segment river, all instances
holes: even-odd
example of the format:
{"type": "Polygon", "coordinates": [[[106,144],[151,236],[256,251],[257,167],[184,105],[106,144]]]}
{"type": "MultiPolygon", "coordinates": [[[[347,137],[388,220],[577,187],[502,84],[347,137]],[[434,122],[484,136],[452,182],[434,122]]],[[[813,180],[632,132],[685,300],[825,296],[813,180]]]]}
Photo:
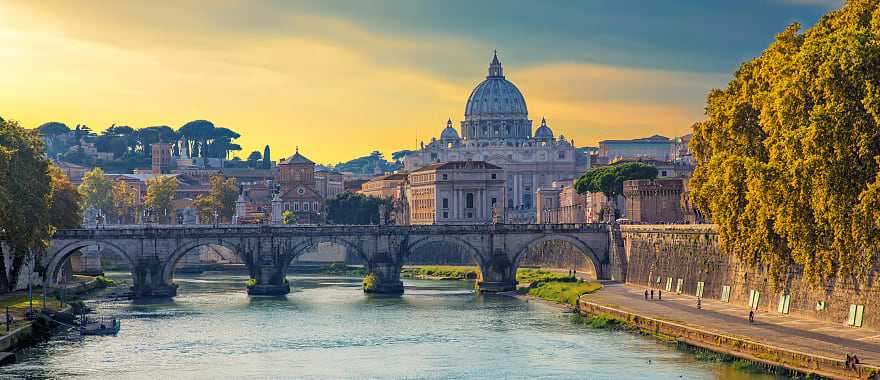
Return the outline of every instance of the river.
{"type": "Polygon", "coordinates": [[[773,377],[738,371],[725,364],[697,361],[693,356],[654,339],[629,333],[594,329],[573,323],[570,315],[555,307],[503,296],[474,296],[471,282],[405,280],[406,294],[400,297],[365,296],[356,278],[289,276],[293,291],[287,297],[249,298],[243,289],[247,276],[210,272],[199,275],[177,276],[179,295],[172,300],[104,306],[100,311],[121,316],[122,330],[117,337],[80,337],[76,332],[64,332],[19,354],[19,364],[0,368],[0,378],[15,377],[40,378],[133,378],[156,379],[175,378],[198,379],[235,378],[395,378],[459,379],[463,378],[560,379],[769,379],[773,377]]]}

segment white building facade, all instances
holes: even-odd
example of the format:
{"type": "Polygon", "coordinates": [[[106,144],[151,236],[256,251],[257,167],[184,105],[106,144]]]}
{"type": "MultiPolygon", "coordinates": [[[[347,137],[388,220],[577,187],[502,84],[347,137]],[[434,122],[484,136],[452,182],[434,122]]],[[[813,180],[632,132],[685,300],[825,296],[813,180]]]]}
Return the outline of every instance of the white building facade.
{"type": "Polygon", "coordinates": [[[579,157],[575,146],[562,135],[556,138],[544,119],[534,133],[524,97],[517,87],[505,78],[502,65],[496,54],[490,64],[487,78],[476,86],[467,100],[464,119],[460,124],[460,133],[454,129],[452,121],[448,121],[439,138],[421,146],[419,150],[403,158],[404,170],[409,172],[434,163],[460,161],[484,161],[503,168],[506,192],[504,207],[507,220],[522,218],[533,220],[535,215],[535,191],[541,187],[550,187],[553,181],[576,178],[589,168],[589,156],[579,157]]]}

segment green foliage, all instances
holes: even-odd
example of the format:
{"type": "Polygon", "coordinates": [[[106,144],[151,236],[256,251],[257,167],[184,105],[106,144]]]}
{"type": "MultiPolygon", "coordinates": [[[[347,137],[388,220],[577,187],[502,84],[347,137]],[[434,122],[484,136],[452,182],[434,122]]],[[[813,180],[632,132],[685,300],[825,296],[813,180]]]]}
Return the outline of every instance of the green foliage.
{"type": "Polygon", "coordinates": [[[224,177],[219,175],[209,177],[210,189],[207,195],[198,195],[193,202],[193,206],[197,211],[201,220],[213,222],[215,212],[221,221],[231,221],[235,213],[235,205],[238,195],[238,186],[235,178],[224,179],[224,177]]]}
{"type": "Polygon", "coordinates": [[[11,267],[7,267],[7,260],[0,260],[0,291],[8,290],[16,283],[19,270],[29,252],[39,253],[46,247],[53,230],[50,224],[51,180],[48,169],[48,163],[43,154],[43,144],[36,131],[22,128],[17,121],[6,120],[0,123],[0,231],[4,232],[5,238],[12,251],[11,267]]]}
{"type": "Polygon", "coordinates": [[[575,277],[564,274],[559,274],[540,269],[524,268],[517,269],[516,279],[518,283],[527,283],[529,284],[537,282],[562,281],[576,281],[575,277]]]}
{"type": "Polygon", "coordinates": [[[296,216],[293,211],[289,210],[286,210],[282,212],[282,223],[286,225],[292,224],[296,224],[296,216]]]}
{"type": "Polygon", "coordinates": [[[362,267],[358,267],[342,265],[336,263],[332,263],[321,268],[318,273],[327,275],[348,276],[361,277],[366,275],[366,270],[362,267]]]}
{"type": "Polygon", "coordinates": [[[368,174],[383,173],[396,170],[400,167],[393,163],[386,161],[382,153],[378,151],[374,151],[369,155],[360,157],[343,163],[339,163],[334,166],[335,170],[342,172],[351,172],[361,174],[368,174]]]}
{"type": "Polygon", "coordinates": [[[169,223],[174,212],[174,207],[173,203],[175,192],[178,186],[178,182],[175,177],[167,176],[160,176],[148,180],[146,195],[144,199],[144,207],[152,210],[155,221],[163,223],[169,223]]]}
{"type": "Polygon", "coordinates": [[[59,122],[53,122],[47,122],[37,127],[38,132],[42,135],[49,135],[49,136],[65,134],[70,132],[71,130],[66,124],[59,122]]]}
{"type": "Polygon", "coordinates": [[[116,217],[117,223],[134,222],[134,205],[136,201],[136,190],[123,180],[117,180],[113,185],[111,193],[112,205],[113,203],[112,214],[116,217]]]}
{"type": "Polygon", "coordinates": [[[626,162],[605,166],[597,167],[585,173],[575,181],[574,187],[578,193],[583,194],[590,192],[594,193],[599,192],[610,198],[619,195],[623,193],[623,182],[627,180],[648,179],[652,179],[656,178],[658,172],[655,166],[639,162],[626,162]]]}
{"type": "Polygon", "coordinates": [[[347,192],[344,192],[329,200],[326,204],[328,222],[332,224],[358,224],[363,225],[379,223],[379,213],[380,205],[384,205],[386,210],[386,218],[392,210],[392,201],[389,199],[385,199],[347,192]]]}
{"type": "Polygon", "coordinates": [[[49,222],[54,228],[59,229],[76,228],[81,226],[82,218],[81,208],[82,196],[65,175],[58,167],[50,164],[49,169],[52,193],[50,199],[49,222]]]}
{"type": "Polygon", "coordinates": [[[802,33],[798,24],[791,25],[758,57],[742,64],[726,89],[710,91],[707,102],[707,119],[695,124],[690,147],[697,162],[697,168],[690,182],[692,202],[718,225],[721,249],[751,265],[765,267],[774,288],[782,285],[794,264],[803,267],[804,276],[817,284],[837,276],[863,278],[875,265],[880,242],[880,114],[880,7],[876,1],[854,0],[822,17],[814,26],[802,33]]]}
{"type": "Polygon", "coordinates": [[[112,212],[113,202],[112,195],[113,185],[112,181],[107,177],[101,168],[97,168],[85,173],[78,189],[83,197],[83,208],[94,208],[106,212],[112,212]]]}
{"type": "Polygon", "coordinates": [[[363,282],[363,289],[368,292],[374,290],[378,286],[379,280],[378,278],[375,274],[371,273],[364,277],[363,282]]]}
{"type": "Polygon", "coordinates": [[[401,277],[428,279],[434,278],[451,279],[477,279],[479,274],[479,268],[472,266],[421,266],[417,267],[409,267],[401,269],[401,277]]]}
{"type": "Polygon", "coordinates": [[[591,293],[601,289],[601,284],[593,282],[585,281],[556,280],[548,282],[536,282],[531,285],[528,292],[529,295],[557,302],[571,305],[575,305],[578,299],[581,295],[591,293]]]}
{"type": "Polygon", "coordinates": [[[97,281],[101,284],[102,287],[111,287],[116,285],[115,281],[111,279],[104,276],[98,276],[94,279],[97,281]]]}

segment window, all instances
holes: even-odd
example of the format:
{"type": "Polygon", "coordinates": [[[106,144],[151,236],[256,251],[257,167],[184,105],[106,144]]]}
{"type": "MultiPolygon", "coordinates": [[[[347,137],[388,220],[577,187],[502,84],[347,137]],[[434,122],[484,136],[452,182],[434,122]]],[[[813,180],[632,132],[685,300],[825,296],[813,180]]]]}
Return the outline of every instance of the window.
{"type": "Polygon", "coordinates": [[[466,196],[466,208],[470,209],[474,208],[474,194],[472,193],[467,193],[466,196]]]}
{"type": "Polygon", "coordinates": [[[790,296],[789,294],[780,294],[779,301],[777,308],[777,312],[781,314],[789,314],[790,296]]]}
{"type": "Polygon", "coordinates": [[[513,199],[508,199],[507,202],[507,207],[512,209],[513,207],[514,209],[514,204],[513,199]]]}
{"type": "Polygon", "coordinates": [[[662,172],[661,170],[661,175],[659,176],[663,177],[666,177],[667,175],[667,171],[663,170],[662,172]]]}
{"type": "Polygon", "coordinates": [[[442,174],[442,179],[444,180],[448,180],[448,174],[442,174]]]}
{"type": "MultiPolygon", "coordinates": [[[[523,207],[527,209],[533,208],[532,207],[532,202],[531,195],[529,194],[524,194],[523,197],[523,207]]],[[[526,190],[528,191],[528,187],[526,190]]]]}
{"type": "Polygon", "coordinates": [[[449,208],[449,202],[448,198],[443,198],[442,201],[442,208],[449,208]]]}
{"type": "Polygon", "coordinates": [[[760,302],[760,292],[757,291],[751,288],[750,292],[749,303],[749,308],[757,310],[760,302]]]}
{"type": "Polygon", "coordinates": [[[467,214],[467,218],[473,218],[473,214],[472,212],[468,212],[467,214]]]}
{"type": "Polygon", "coordinates": [[[564,160],[566,157],[566,155],[564,151],[560,151],[558,154],[558,158],[561,160],[564,160]]]}
{"type": "Polygon", "coordinates": [[[308,202],[304,202],[303,205],[303,211],[309,211],[309,204],[308,202]]]}
{"type": "Polygon", "coordinates": [[[491,179],[497,179],[497,175],[496,173],[492,173],[491,175],[491,179]]]}
{"type": "Polygon", "coordinates": [[[492,199],[491,197],[491,205],[494,207],[495,206],[497,202],[497,198],[493,197],[492,199]]]}
{"type": "Polygon", "coordinates": [[[721,298],[722,303],[723,302],[729,302],[730,300],[731,287],[729,286],[723,286],[721,298]]]}
{"type": "Polygon", "coordinates": [[[851,304],[850,306],[848,318],[847,323],[848,326],[858,327],[862,327],[863,323],[864,311],[864,305],[851,304]]]}
{"type": "Polygon", "coordinates": [[[318,202],[313,202],[312,207],[313,207],[312,210],[318,212],[316,211],[320,211],[319,210],[318,202]]]}
{"type": "Polygon", "coordinates": [[[299,202],[294,202],[293,205],[293,211],[299,211],[299,202]]]}
{"type": "Polygon", "coordinates": [[[442,214],[444,219],[447,219],[448,217],[448,212],[443,212],[443,214],[442,214]]]}

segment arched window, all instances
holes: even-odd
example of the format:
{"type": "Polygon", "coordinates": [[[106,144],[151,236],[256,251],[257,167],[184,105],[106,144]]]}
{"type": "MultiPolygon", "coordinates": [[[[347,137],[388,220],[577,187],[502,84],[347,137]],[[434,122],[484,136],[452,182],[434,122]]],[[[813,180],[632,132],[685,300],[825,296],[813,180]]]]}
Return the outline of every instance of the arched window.
{"type": "Polygon", "coordinates": [[[303,211],[309,211],[309,204],[308,202],[304,202],[303,205],[303,211]]]}
{"type": "Polygon", "coordinates": [[[318,202],[313,202],[312,205],[312,210],[316,212],[320,210],[318,204],[318,202]]]}
{"type": "Polygon", "coordinates": [[[293,211],[299,211],[300,207],[299,209],[299,202],[294,202],[293,205],[293,211]]]}
{"type": "Polygon", "coordinates": [[[472,193],[467,193],[466,196],[466,208],[470,209],[474,208],[474,194],[472,193]]]}

